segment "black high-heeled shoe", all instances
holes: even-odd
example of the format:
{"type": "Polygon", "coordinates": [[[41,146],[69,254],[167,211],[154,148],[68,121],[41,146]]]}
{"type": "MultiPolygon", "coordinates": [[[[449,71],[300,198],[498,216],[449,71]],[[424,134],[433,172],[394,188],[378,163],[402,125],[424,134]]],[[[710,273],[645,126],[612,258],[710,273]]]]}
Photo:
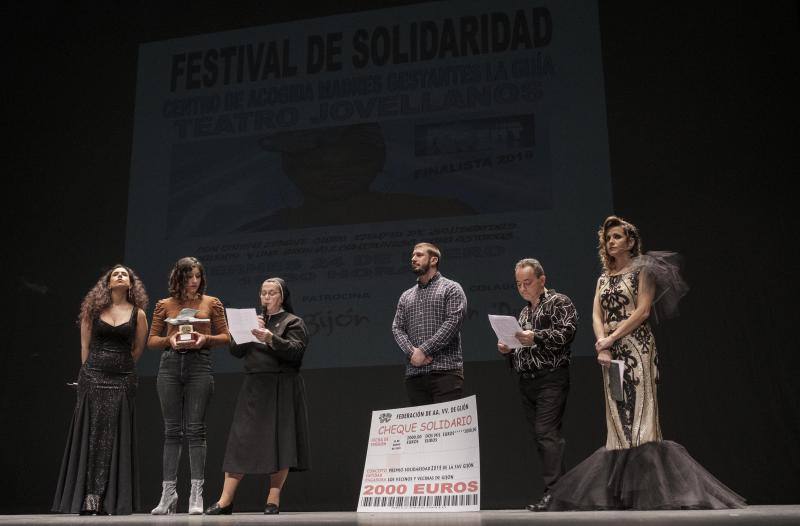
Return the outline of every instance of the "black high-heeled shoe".
{"type": "Polygon", "coordinates": [[[266,515],[275,515],[279,514],[279,506],[275,504],[271,503],[267,503],[263,513],[266,515]]]}
{"type": "Polygon", "coordinates": [[[219,505],[218,501],[211,506],[207,508],[204,512],[205,515],[231,515],[233,511],[233,505],[232,501],[228,506],[223,507],[219,505]]]}

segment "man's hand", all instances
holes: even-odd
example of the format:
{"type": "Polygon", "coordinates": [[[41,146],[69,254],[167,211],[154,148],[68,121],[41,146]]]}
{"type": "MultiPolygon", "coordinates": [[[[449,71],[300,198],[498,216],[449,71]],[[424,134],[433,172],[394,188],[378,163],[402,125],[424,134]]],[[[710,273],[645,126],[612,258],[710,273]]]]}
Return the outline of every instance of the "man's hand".
{"type": "Polygon", "coordinates": [[[534,344],[534,331],[530,330],[525,330],[523,331],[519,331],[515,333],[515,336],[520,343],[528,348],[534,344]]]}
{"type": "Polygon", "coordinates": [[[432,357],[426,356],[422,350],[416,347],[412,347],[412,353],[410,357],[410,361],[411,365],[415,367],[419,367],[430,364],[432,361],[432,357]]]}
{"type": "Polygon", "coordinates": [[[497,347],[499,352],[504,355],[510,353],[513,349],[502,343],[498,342],[497,347]]]}

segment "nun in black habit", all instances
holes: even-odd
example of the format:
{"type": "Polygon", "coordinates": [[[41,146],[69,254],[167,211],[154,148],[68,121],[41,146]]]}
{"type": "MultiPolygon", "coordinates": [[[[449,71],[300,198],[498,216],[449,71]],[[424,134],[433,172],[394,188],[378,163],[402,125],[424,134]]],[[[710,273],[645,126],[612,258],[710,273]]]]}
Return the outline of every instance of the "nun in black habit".
{"type": "Polygon", "coordinates": [[[309,432],[305,386],[299,372],[309,337],[303,320],[293,313],[289,290],[282,278],[269,278],[263,282],[260,292],[262,314],[259,318],[259,326],[251,332],[261,343],[234,344],[230,352],[238,358],[244,358],[245,378],[238,396],[223,463],[225,478],[222,493],[218,501],[206,510],[207,515],[230,514],[233,510],[233,501],[238,484],[245,474],[270,474],[270,485],[264,514],[277,514],[279,510],[280,493],[289,471],[302,471],[310,468],[309,432]]]}

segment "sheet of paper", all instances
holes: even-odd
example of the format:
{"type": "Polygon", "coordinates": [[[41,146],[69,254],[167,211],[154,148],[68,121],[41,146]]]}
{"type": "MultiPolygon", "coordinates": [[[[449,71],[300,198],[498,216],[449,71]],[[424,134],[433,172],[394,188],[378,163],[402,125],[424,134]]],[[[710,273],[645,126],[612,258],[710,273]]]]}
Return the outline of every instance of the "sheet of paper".
{"type": "Polygon", "coordinates": [[[227,317],[229,330],[233,339],[236,344],[241,344],[249,342],[259,342],[252,334],[251,330],[258,327],[258,320],[257,313],[255,308],[236,309],[232,308],[226,308],[227,317]]]}
{"type": "Polygon", "coordinates": [[[498,341],[513,349],[523,347],[514,335],[523,330],[514,316],[494,315],[489,314],[488,317],[491,325],[498,338],[498,341]]]}

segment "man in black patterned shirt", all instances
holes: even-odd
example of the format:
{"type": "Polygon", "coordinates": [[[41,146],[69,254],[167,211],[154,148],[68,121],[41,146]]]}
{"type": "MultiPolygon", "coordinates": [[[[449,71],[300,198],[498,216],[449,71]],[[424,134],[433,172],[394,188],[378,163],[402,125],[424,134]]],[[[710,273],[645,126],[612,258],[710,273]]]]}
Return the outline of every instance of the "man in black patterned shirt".
{"type": "Polygon", "coordinates": [[[413,248],[411,261],[412,271],[418,275],[417,283],[401,295],[392,327],[395,340],[407,357],[405,387],[412,406],[451,401],[463,396],[463,364],[460,329],[466,312],[467,304],[465,293],[459,284],[442,276],[438,271],[441,253],[437,247],[429,243],[420,243],[413,248]]]}
{"type": "Polygon", "coordinates": [[[546,276],[541,265],[536,259],[527,258],[519,261],[515,268],[516,285],[519,293],[528,303],[519,315],[519,323],[523,330],[515,335],[520,344],[518,348],[512,349],[498,342],[498,350],[508,357],[519,378],[519,388],[526,416],[535,440],[542,467],[544,486],[543,498],[538,502],[527,506],[529,511],[545,511],[550,500],[549,490],[565,470],[563,459],[565,441],[561,434],[561,425],[569,389],[570,345],[577,329],[577,313],[571,299],[545,287],[546,276]]]}

